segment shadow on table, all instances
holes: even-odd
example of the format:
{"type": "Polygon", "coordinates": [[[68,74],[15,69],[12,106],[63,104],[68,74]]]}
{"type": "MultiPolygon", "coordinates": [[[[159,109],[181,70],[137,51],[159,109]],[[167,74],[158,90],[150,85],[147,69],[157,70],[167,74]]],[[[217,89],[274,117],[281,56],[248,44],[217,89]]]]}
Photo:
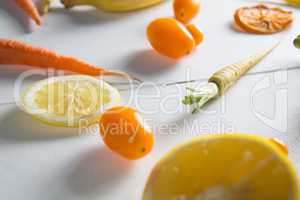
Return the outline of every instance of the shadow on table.
{"type": "Polygon", "coordinates": [[[115,187],[115,184],[121,181],[121,178],[125,176],[129,172],[132,167],[131,163],[115,154],[109,150],[104,146],[100,147],[94,148],[89,151],[84,153],[75,159],[69,168],[70,168],[70,172],[67,176],[66,183],[66,187],[71,190],[71,192],[77,195],[84,195],[82,196],[97,194],[103,194],[110,188],[115,187]]]}
{"type": "Polygon", "coordinates": [[[75,136],[79,134],[78,129],[72,128],[56,127],[45,124],[37,120],[26,114],[19,109],[14,107],[10,112],[6,113],[4,117],[0,123],[0,139],[21,142],[27,141],[46,140],[56,139],[68,137],[75,136]]]}
{"type": "Polygon", "coordinates": [[[245,34],[250,34],[244,31],[234,22],[230,22],[229,21],[228,26],[232,32],[236,33],[245,34]]]}
{"type": "MultiPolygon", "coordinates": [[[[261,37],[267,37],[271,35],[267,34],[258,34],[252,33],[245,31],[238,26],[235,22],[232,22],[228,23],[228,26],[230,30],[234,33],[236,33],[250,35],[254,36],[259,35],[261,37]]],[[[289,29],[288,27],[287,29],[282,31],[283,33],[288,31],[289,29]]]]}
{"type": "MultiPolygon", "coordinates": [[[[160,140],[168,141],[170,136],[178,137],[177,133],[182,134],[185,136],[191,137],[186,133],[193,134],[201,134],[203,130],[207,131],[207,126],[210,124],[205,122],[205,118],[209,115],[218,115],[215,113],[206,113],[212,108],[210,107],[215,107],[218,102],[218,98],[215,98],[207,102],[199,112],[192,114],[193,108],[188,108],[183,112],[179,112],[173,115],[170,120],[167,120],[162,123],[167,124],[168,124],[169,127],[173,127],[177,132],[176,133],[172,132],[172,128],[164,129],[160,129],[158,133],[157,134],[157,139],[160,140]],[[199,124],[199,122],[203,122],[203,124],[199,124]],[[187,131],[191,131],[192,132],[187,132],[187,131]]],[[[157,124],[161,123],[162,122],[157,122],[157,124]]]]}
{"type": "Polygon", "coordinates": [[[10,79],[15,80],[23,74],[21,73],[28,72],[33,72],[27,77],[25,77],[25,80],[36,80],[37,76],[39,79],[44,78],[48,78],[46,77],[47,73],[47,69],[40,68],[36,67],[21,65],[8,65],[0,64],[0,78],[1,80],[6,79],[10,79]],[[44,75],[41,75],[42,74],[44,75]]]}
{"type": "Polygon", "coordinates": [[[127,68],[136,73],[141,74],[154,75],[158,74],[165,73],[174,68],[177,62],[176,61],[160,55],[153,50],[143,50],[141,51],[135,52],[135,53],[129,56],[129,61],[126,65],[127,68]]]}
{"type": "Polygon", "coordinates": [[[30,24],[30,18],[26,16],[24,12],[16,5],[15,1],[11,0],[1,0],[0,3],[0,10],[2,10],[4,11],[12,17],[16,19],[16,20],[26,33],[28,33],[32,32],[32,30],[30,24]]]}
{"type": "Polygon", "coordinates": [[[95,8],[83,8],[77,9],[75,8],[71,9],[67,9],[60,7],[53,7],[55,8],[51,8],[51,14],[54,15],[64,15],[68,17],[76,24],[80,25],[89,24],[93,25],[94,24],[101,24],[112,23],[110,22],[121,20],[127,17],[134,15],[134,13],[139,11],[132,12],[116,13],[114,13],[104,12],[95,8]]]}

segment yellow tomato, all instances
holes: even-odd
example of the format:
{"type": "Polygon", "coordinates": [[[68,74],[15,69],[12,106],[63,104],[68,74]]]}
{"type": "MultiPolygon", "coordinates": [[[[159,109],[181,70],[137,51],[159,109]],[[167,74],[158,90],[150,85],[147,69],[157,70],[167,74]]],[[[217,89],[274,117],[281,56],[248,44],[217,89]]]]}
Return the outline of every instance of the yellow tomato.
{"type": "Polygon", "coordinates": [[[194,39],[196,45],[198,45],[202,42],[204,38],[204,34],[203,33],[199,28],[199,27],[193,24],[189,24],[187,25],[186,26],[186,27],[188,30],[192,35],[194,39]]]}
{"type": "Polygon", "coordinates": [[[145,122],[142,116],[139,112],[134,109],[129,107],[119,106],[110,109],[103,114],[100,121],[100,129],[101,135],[105,144],[113,151],[128,159],[133,160],[143,157],[151,151],[153,147],[154,139],[153,132],[145,122]]]}
{"type": "Polygon", "coordinates": [[[196,16],[199,11],[200,7],[200,1],[198,0],[174,0],[173,4],[173,8],[176,19],[184,23],[185,23],[189,22],[192,18],[196,16]]]}
{"type": "Polygon", "coordinates": [[[147,33],[148,39],[154,49],[160,53],[166,56],[174,59],[178,59],[192,52],[195,46],[195,42],[193,37],[191,33],[186,29],[186,27],[175,19],[171,18],[161,18],[155,20],[148,25],[147,33]]]}

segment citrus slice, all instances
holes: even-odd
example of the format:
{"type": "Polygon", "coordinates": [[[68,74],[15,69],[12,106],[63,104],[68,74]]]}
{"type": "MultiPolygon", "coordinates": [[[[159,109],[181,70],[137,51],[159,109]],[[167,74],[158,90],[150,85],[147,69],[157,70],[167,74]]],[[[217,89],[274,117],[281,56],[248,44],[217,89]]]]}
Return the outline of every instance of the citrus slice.
{"type": "Polygon", "coordinates": [[[102,80],[99,80],[93,77],[84,75],[72,75],[68,76],[63,76],[53,77],[36,82],[31,86],[22,94],[21,105],[26,112],[46,123],[53,125],[73,127],[77,127],[80,125],[86,125],[98,122],[103,111],[114,106],[120,102],[120,95],[118,90],[102,80]]]}
{"type": "Polygon", "coordinates": [[[243,7],[239,9],[235,12],[234,18],[237,25],[243,30],[247,32],[261,34],[270,34],[274,33],[279,32],[288,27],[293,21],[293,13],[289,11],[286,11],[280,8],[273,8],[263,4],[258,5],[253,7],[243,7]]]}
{"type": "Polygon", "coordinates": [[[275,145],[267,139],[262,137],[240,134],[227,134],[223,135],[207,136],[200,137],[177,147],[160,160],[153,170],[146,185],[142,200],[243,200],[299,200],[299,189],[297,176],[294,168],[284,153],[275,145]]]}

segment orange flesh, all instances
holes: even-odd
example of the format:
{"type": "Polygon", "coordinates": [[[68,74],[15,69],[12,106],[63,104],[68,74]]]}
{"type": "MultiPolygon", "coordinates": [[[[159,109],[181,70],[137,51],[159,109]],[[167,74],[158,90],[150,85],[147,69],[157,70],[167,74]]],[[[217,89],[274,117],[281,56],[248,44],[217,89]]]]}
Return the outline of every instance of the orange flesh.
{"type": "Polygon", "coordinates": [[[243,30],[247,32],[259,34],[270,34],[282,31],[290,25],[293,21],[293,12],[286,11],[280,8],[272,8],[266,5],[261,4],[253,7],[244,7],[237,10],[234,17],[236,24],[243,30]]]}
{"type": "Polygon", "coordinates": [[[188,30],[192,35],[194,39],[196,45],[198,45],[202,42],[204,38],[204,34],[203,33],[199,28],[199,27],[193,24],[189,24],[187,25],[186,26],[186,27],[188,30]]]}
{"type": "Polygon", "coordinates": [[[200,7],[200,3],[199,0],[174,0],[173,4],[173,8],[176,19],[182,22],[182,23],[186,23],[196,16],[199,11],[200,7]]]}
{"type": "Polygon", "coordinates": [[[130,160],[138,159],[148,154],[152,150],[154,142],[154,137],[152,131],[146,124],[143,119],[141,114],[134,109],[127,107],[115,107],[110,109],[103,114],[100,123],[100,129],[101,135],[105,144],[113,151],[130,160]]]}
{"type": "Polygon", "coordinates": [[[149,40],[153,48],[160,53],[166,56],[174,59],[178,59],[192,52],[195,46],[194,38],[182,24],[176,20],[172,18],[161,18],[156,20],[155,20],[149,24],[147,31],[148,40],[149,40]]]}

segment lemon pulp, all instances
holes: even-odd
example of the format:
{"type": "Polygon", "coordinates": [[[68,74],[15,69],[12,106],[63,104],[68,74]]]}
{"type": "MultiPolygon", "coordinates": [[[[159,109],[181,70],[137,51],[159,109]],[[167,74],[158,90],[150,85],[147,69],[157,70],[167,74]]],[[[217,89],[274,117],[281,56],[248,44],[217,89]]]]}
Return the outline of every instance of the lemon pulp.
{"type": "Polygon", "coordinates": [[[299,200],[299,189],[297,176],[294,168],[284,154],[274,145],[270,143],[268,139],[259,137],[240,134],[231,134],[229,135],[207,136],[198,138],[183,145],[176,148],[165,156],[154,168],[148,180],[143,196],[143,200],[265,200],[269,199],[276,200],[299,200]]]}
{"type": "Polygon", "coordinates": [[[105,82],[89,76],[79,75],[72,75],[70,76],[54,77],[40,81],[32,85],[29,89],[24,92],[22,102],[23,107],[26,112],[49,124],[67,126],[77,126],[81,123],[89,124],[97,122],[100,118],[102,112],[107,109],[119,103],[120,97],[118,90],[105,82]]]}

